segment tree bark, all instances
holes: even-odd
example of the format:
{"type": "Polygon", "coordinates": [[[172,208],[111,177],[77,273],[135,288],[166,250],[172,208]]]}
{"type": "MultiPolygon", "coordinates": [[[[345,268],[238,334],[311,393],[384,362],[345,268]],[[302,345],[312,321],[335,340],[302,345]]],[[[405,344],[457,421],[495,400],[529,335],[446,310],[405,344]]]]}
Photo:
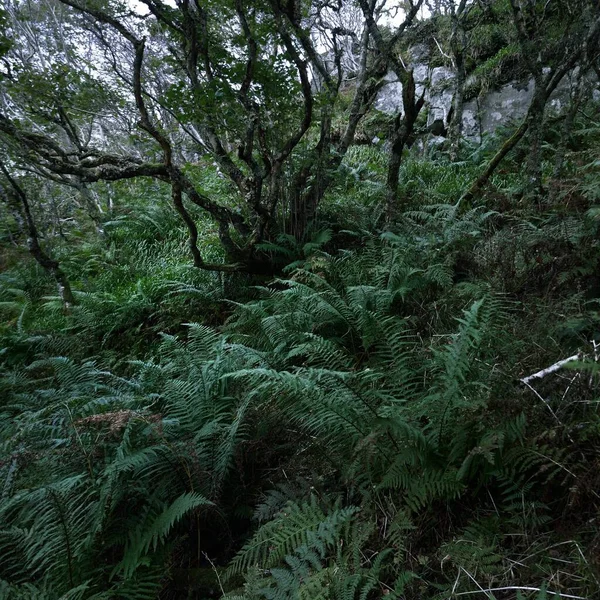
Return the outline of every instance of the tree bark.
{"type": "Polygon", "coordinates": [[[450,158],[453,163],[457,160],[461,143],[463,124],[464,102],[464,90],[466,79],[465,52],[467,44],[465,25],[465,20],[469,12],[473,5],[467,6],[466,0],[461,0],[457,9],[453,0],[451,4],[451,12],[452,30],[450,40],[450,45],[454,59],[456,74],[456,87],[452,105],[452,117],[450,123],[449,133],[450,141],[450,158]]]}
{"type": "Polygon", "coordinates": [[[403,151],[409,139],[413,132],[415,123],[424,104],[424,94],[416,99],[416,87],[412,71],[406,71],[402,81],[403,87],[403,100],[404,114],[396,117],[392,136],[386,183],[386,222],[391,223],[394,219],[398,210],[398,199],[399,177],[403,151]]]}

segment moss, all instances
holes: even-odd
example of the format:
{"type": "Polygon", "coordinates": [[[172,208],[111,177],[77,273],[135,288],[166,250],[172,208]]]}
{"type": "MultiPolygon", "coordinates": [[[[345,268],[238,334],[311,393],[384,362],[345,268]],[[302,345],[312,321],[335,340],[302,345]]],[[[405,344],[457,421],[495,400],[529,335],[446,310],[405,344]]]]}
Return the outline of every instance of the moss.
{"type": "Polygon", "coordinates": [[[358,134],[363,136],[370,140],[376,137],[383,141],[389,137],[390,131],[395,117],[380,111],[374,110],[367,116],[363,120],[360,125],[358,134]]]}

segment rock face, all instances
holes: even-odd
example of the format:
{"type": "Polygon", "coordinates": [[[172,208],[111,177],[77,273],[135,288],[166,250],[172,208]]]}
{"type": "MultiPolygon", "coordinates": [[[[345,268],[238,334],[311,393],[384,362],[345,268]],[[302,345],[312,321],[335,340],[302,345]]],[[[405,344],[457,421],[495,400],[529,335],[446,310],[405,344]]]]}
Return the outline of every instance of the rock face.
{"type": "MultiPolygon", "coordinates": [[[[478,143],[484,134],[493,133],[499,126],[506,125],[521,121],[526,114],[533,95],[534,84],[532,80],[522,82],[514,81],[464,104],[463,123],[463,136],[478,143]]],[[[427,47],[418,45],[411,52],[411,60],[418,95],[425,89],[426,106],[428,110],[428,127],[439,120],[448,125],[455,87],[455,72],[447,66],[429,68],[427,47]]],[[[402,85],[393,73],[389,73],[375,103],[375,108],[385,113],[394,114],[402,110],[402,85]]],[[[576,73],[575,69],[574,72],[566,76],[551,97],[547,107],[550,112],[560,113],[568,104],[576,73]]],[[[600,99],[600,91],[597,87],[597,80],[593,80],[596,87],[593,92],[594,99],[600,99]]]]}
{"type": "Polygon", "coordinates": [[[449,120],[449,113],[452,103],[454,92],[454,87],[455,73],[450,69],[446,67],[437,67],[431,70],[430,75],[429,106],[429,116],[428,121],[433,122],[437,120],[441,120],[447,124],[449,120]]]}
{"type": "Polygon", "coordinates": [[[379,92],[374,105],[376,109],[382,112],[390,114],[395,114],[402,109],[403,104],[402,99],[402,85],[394,74],[391,72],[385,76],[386,83],[379,92]]]}

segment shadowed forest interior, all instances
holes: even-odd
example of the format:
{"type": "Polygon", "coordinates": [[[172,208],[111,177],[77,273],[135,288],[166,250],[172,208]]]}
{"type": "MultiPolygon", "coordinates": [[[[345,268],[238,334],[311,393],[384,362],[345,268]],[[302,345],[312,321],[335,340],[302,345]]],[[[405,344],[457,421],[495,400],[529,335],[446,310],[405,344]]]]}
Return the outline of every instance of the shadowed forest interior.
{"type": "Polygon", "coordinates": [[[600,598],[600,5],[593,0],[0,0],[0,600],[310,600],[589,599],[600,598]]]}

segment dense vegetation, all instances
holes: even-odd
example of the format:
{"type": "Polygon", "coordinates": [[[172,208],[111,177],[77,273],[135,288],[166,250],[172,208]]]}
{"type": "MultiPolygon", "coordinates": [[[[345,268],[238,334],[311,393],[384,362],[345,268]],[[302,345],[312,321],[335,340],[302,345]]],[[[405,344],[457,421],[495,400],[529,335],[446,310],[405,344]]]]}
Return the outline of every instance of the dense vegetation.
{"type": "Polygon", "coordinates": [[[429,18],[417,19],[423,1],[387,4],[406,7],[406,20],[397,27],[374,2],[142,1],[147,13],[121,2],[98,0],[1,1],[0,6],[0,388],[0,598],[8,600],[295,599],[597,598],[600,593],[600,346],[600,106],[598,101],[600,10],[597,0],[493,0],[428,2],[429,18]],[[526,117],[476,141],[462,138],[462,103],[516,77],[532,78],[536,90],[526,117]],[[458,72],[447,141],[433,145],[408,58],[416,43],[430,45],[432,64],[451,65],[458,72]],[[372,105],[389,69],[404,83],[404,110],[394,117],[377,112],[372,105]],[[548,110],[550,94],[565,76],[571,77],[570,95],[558,113],[548,110]],[[348,37],[364,58],[347,66],[348,37]],[[318,48],[330,43],[328,72],[318,48]]]}

